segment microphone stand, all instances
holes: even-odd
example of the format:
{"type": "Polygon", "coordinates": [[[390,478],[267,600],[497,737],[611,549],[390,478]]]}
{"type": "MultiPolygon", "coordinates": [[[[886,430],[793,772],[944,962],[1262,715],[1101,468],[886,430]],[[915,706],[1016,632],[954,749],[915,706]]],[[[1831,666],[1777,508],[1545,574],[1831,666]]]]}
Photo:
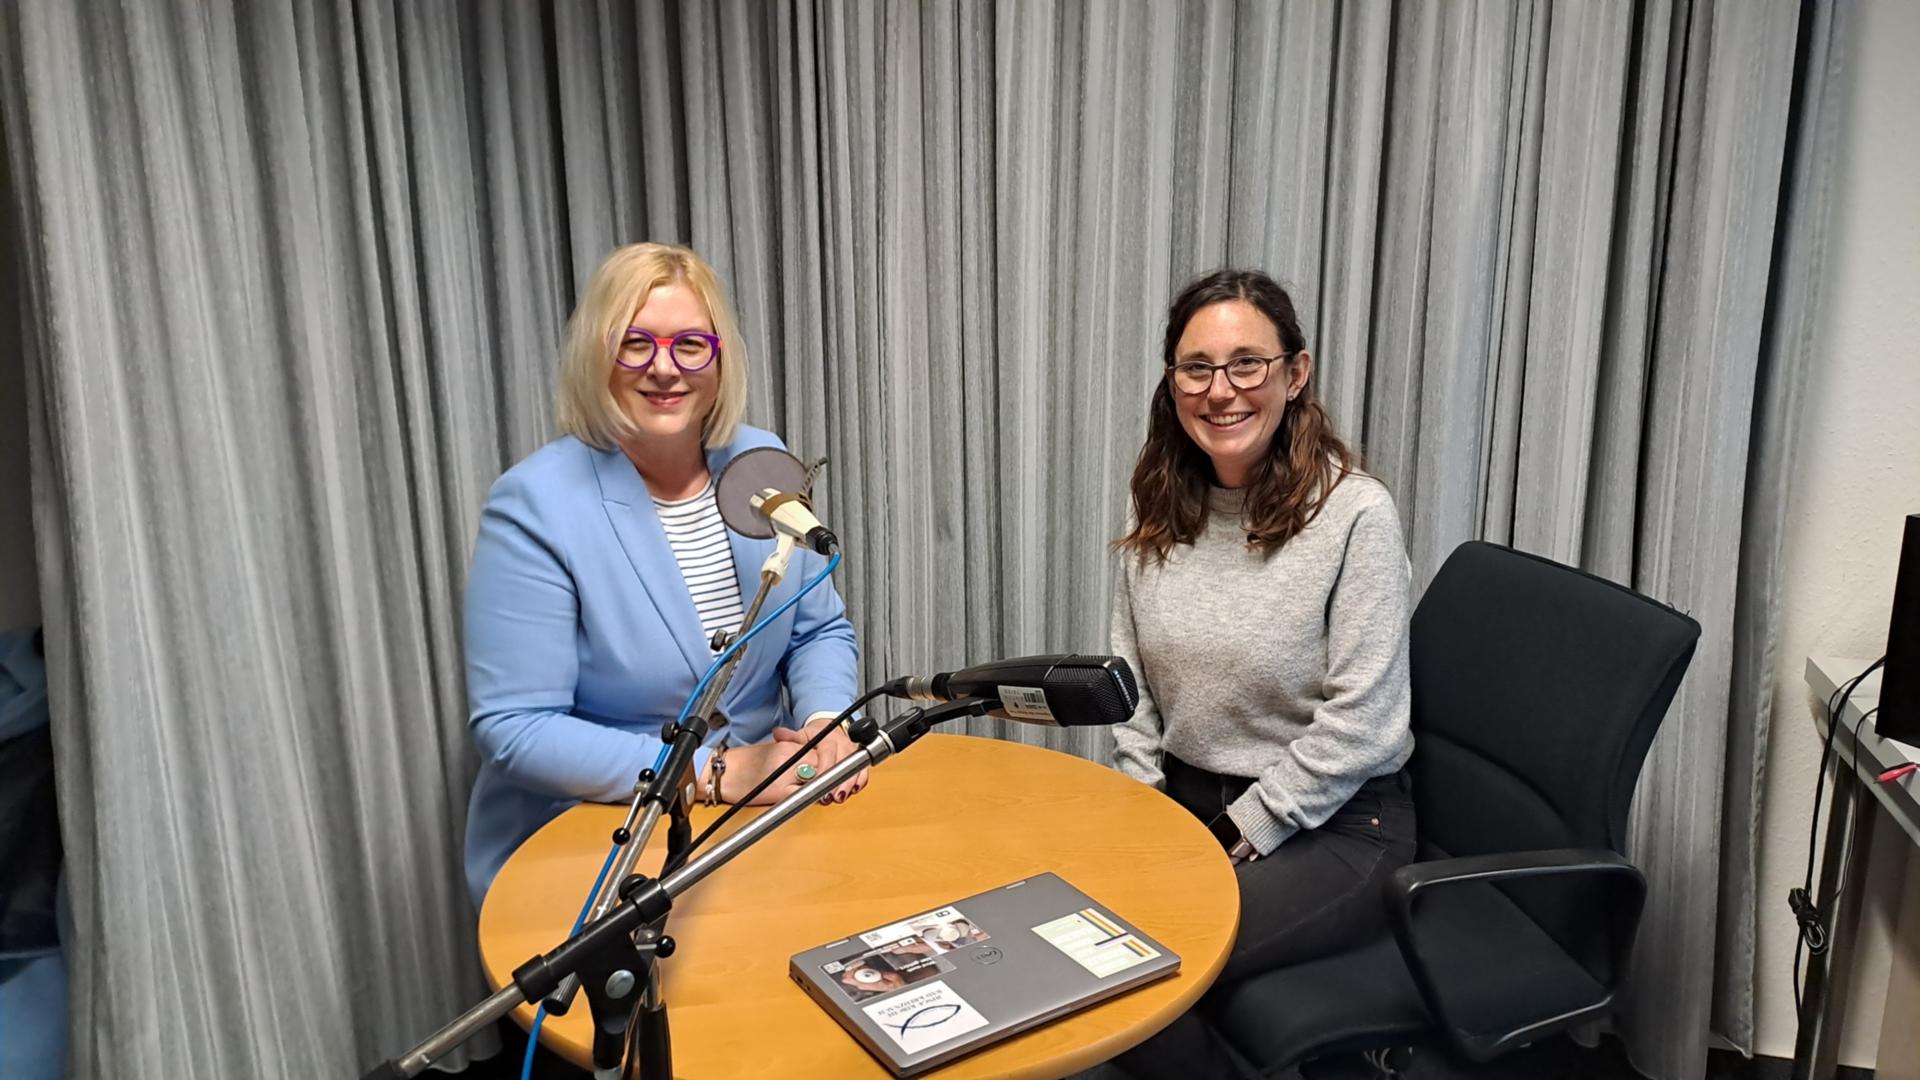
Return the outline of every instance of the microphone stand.
{"type": "MultiPolygon", "coordinates": [[[[648,1077],[669,1076],[670,1034],[666,1004],[660,990],[657,960],[672,954],[673,941],[664,935],[664,916],[637,929],[641,940],[633,949],[609,949],[595,956],[596,963],[583,965],[578,977],[564,977],[544,997],[549,1015],[565,1015],[576,993],[584,984],[593,1021],[592,1061],[597,1075],[619,1069],[629,1026],[639,1024],[642,1062],[648,1077]]],[[[665,867],[674,868],[684,858],[692,837],[690,810],[694,756],[707,737],[728,723],[716,707],[746,651],[742,648],[727,659],[688,712],[688,723],[669,723],[660,733],[670,749],[659,771],[643,770],[637,779],[635,797],[612,839],[620,854],[590,907],[587,927],[599,924],[622,898],[617,886],[633,877],[633,868],[663,814],[669,818],[665,867]]],[[[754,624],[772,588],[785,576],[796,542],[783,534],[761,569],[759,586],[736,634],[716,633],[712,645],[721,652],[754,624]]]]}
{"type": "MultiPolygon", "coordinates": [[[[616,901],[608,912],[550,952],[530,959],[513,971],[512,981],[402,1056],[383,1063],[363,1075],[362,1080],[405,1080],[419,1075],[435,1061],[523,1003],[544,998],[569,978],[578,977],[588,987],[590,1002],[595,981],[612,981],[622,972],[631,973],[644,958],[650,967],[675,951],[671,938],[657,937],[636,946],[633,934],[664,922],[676,898],[863,769],[874,767],[910,746],[939,722],[986,714],[988,703],[977,698],[908,710],[882,728],[870,716],[852,722],[850,734],[860,748],[672,872],[657,880],[636,873],[619,880],[616,901]]],[[[663,1036],[658,1046],[642,1043],[642,1065],[644,1080],[666,1080],[671,1077],[670,1048],[663,1036]]],[[[596,1048],[600,1039],[596,1014],[596,1048]]]]}

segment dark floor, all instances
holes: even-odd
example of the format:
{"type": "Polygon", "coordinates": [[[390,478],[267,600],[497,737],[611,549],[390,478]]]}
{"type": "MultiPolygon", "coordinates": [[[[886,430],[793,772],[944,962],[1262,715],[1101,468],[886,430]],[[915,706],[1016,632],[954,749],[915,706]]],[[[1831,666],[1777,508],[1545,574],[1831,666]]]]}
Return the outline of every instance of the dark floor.
{"type": "MultiPolygon", "coordinates": [[[[1410,1080],[1452,1080],[1469,1077],[1478,1080],[1635,1080],[1637,1074],[1628,1066],[1618,1043],[1610,1039],[1590,1050],[1564,1039],[1554,1039],[1519,1050],[1489,1065],[1476,1067],[1454,1061],[1440,1051],[1417,1050],[1403,1073],[1410,1080]]],[[[1324,1063],[1303,1070],[1311,1080],[1371,1080],[1374,1075],[1364,1061],[1350,1060],[1331,1067],[1324,1063]]]]}
{"type": "MultiPolygon", "coordinates": [[[[1639,1080],[1639,1075],[1628,1065],[1619,1041],[1608,1038],[1591,1050],[1564,1039],[1552,1040],[1520,1050],[1490,1065],[1475,1067],[1457,1063],[1436,1052],[1418,1052],[1403,1075],[1409,1080],[1639,1080]]],[[[1788,1063],[1774,1059],[1748,1060],[1717,1050],[1711,1055],[1705,1080],[1786,1080],[1788,1063]]],[[[478,1080],[518,1080],[526,1039],[517,1026],[502,1025],[503,1054],[476,1066],[465,1075],[478,1080]]],[[[1321,1064],[1308,1070],[1308,1080],[1373,1080],[1374,1075],[1364,1063],[1357,1061],[1321,1064]]],[[[543,1050],[535,1057],[534,1080],[579,1080],[588,1075],[543,1050]]],[[[1871,1071],[1843,1069],[1839,1080],[1871,1080],[1871,1071]]]]}
{"type": "MultiPolygon", "coordinates": [[[[1409,1080],[1641,1080],[1641,1075],[1630,1066],[1620,1041],[1608,1036],[1591,1049],[1565,1039],[1554,1039],[1519,1050],[1485,1066],[1472,1066],[1433,1052],[1417,1053],[1404,1074],[1409,1080]]],[[[1749,1060],[1729,1051],[1711,1051],[1704,1080],[1789,1080],[1790,1063],[1782,1059],[1763,1058],[1749,1060]]],[[[1324,1071],[1324,1080],[1374,1080],[1364,1062],[1350,1062],[1343,1067],[1324,1071]]],[[[1842,1068],[1835,1080],[1872,1080],[1872,1070],[1842,1068]]],[[[1322,1070],[1309,1069],[1309,1080],[1323,1080],[1322,1070]]]]}
{"type": "MultiPolygon", "coordinates": [[[[1436,1051],[1418,1051],[1403,1074],[1409,1080],[1640,1080],[1640,1074],[1631,1067],[1620,1042],[1608,1036],[1592,1049],[1563,1038],[1550,1040],[1521,1049],[1485,1066],[1472,1066],[1436,1051]]],[[[1787,1062],[1765,1060],[1752,1062],[1730,1053],[1713,1051],[1704,1080],[1787,1080],[1787,1062]]],[[[1308,1068],[1308,1080],[1372,1080],[1374,1075],[1363,1061],[1350,1061],[1336,1067],[1308,1068]]],[[[1840,1080],[1871,1080],[1867,1077],[1841,1077],[1840,1080]]]]}

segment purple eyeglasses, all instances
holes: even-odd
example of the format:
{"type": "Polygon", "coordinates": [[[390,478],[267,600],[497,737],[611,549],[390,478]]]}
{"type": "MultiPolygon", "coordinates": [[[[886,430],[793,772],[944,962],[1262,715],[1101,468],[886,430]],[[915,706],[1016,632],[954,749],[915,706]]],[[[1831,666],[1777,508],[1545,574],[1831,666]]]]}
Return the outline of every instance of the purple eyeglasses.
{"type": "Polygon", "coordinates": [[[719,357],[722,339],[716,334],[698,331],[685,331],[661,339],[638,327],[629,327],[615,351],[615,360],[620,366],[637,371],[646,371],[654,362],[663,343],[674,365],[681,373],[693,373],[706,369],[719,357]]]}

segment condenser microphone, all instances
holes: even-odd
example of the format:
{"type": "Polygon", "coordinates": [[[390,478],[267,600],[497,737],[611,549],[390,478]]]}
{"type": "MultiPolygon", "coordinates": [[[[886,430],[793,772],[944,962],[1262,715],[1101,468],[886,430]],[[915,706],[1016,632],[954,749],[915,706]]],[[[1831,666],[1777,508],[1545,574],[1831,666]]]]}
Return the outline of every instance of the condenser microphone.
{"type": "Polygon", "coordinates": [[[715,484],[715,503],[724,522],[734,532],[755,539],[771,539],[781,534],[825,556],[838,546],[837,538],[816,518],[807,499],[808,481],[806,466],[789,453],[774,447],[757,447],[737,455],[726,465],[715,484]]]}
{"type": "Polygon", "coordinates": [[[989,703],[989,716],[1059,726],[1096,726],[1118,724],[1130,719],[1139,701],[1136,680],[1128,663],[1120,657],[1070,654],[1056,654],[1000,660],[930,676],[905,676],[892,680],[883,689],[889,696],[924,701],[954,701],[971,698],[989,703]]]}
{"type": "Polygon", "coordinates": [[[749,496],[749,506],[772,524],[774,531],[791,537],[798,542],[822,555],[830,555],[838,543],[836,537],[819,522],[805,496],[796,491],[783,491],[772,488],[766,488],[749,496]]]}

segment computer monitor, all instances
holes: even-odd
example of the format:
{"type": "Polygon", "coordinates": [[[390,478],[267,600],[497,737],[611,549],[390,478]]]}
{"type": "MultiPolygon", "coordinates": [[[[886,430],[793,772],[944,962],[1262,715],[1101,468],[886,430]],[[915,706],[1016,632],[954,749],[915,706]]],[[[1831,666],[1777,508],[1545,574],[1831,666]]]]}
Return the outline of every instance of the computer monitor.
{"type": "Polygon", "coordinates": [[[1878,735],[1920,746],[1920,513],[1906,517],[1902,551],[1896,578],[1891,621],[1875,726],[1878,735]]]}

